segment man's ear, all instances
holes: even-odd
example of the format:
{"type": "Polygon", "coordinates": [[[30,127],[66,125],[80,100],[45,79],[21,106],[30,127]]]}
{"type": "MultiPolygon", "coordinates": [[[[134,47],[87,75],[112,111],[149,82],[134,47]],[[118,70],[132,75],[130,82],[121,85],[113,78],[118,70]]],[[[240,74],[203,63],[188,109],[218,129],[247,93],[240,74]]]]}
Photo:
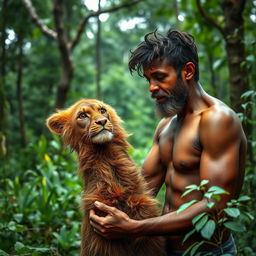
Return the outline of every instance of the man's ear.
{"type": "Polygon", "coordinates": [[[190,62],[187,62],[184,67],[183,66],[182,73],[183,75],[185,80],[190,80],[194,77],[195,71],[195,67],[194,63],[190,62]]]}
{"type": "Polygon", "coordinates": [[[50,131],[54,133],[59,135],[63,134],[63,129],[67,121],[67,113],[64,112],[66,111],[61,111],[52,115],[46,120],[46,124],[50,131]]]}

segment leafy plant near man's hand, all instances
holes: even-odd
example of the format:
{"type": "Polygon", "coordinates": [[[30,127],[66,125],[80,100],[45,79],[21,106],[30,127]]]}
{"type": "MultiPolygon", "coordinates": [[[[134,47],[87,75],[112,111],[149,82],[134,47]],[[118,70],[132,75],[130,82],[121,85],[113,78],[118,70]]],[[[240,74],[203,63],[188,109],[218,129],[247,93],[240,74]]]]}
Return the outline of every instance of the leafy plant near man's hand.
{"type": "MultiPolygon", "coordinates": [[[[221,188],[217,186],[213,186],[207,189],[206,186],[209,182],[208,180],[202,180],[200,185],[193,184],[186,187],[186,191],[182,194],[182,198],[193,191],[200,191],[207,200],[206,208],[210,209],[215,208],[214,211],[207,211],[199,214],[193,218],[192,223],[194,227],[184,238],[183,243],[196,233],[200,233],[203,239],[200,241],[193,243],[183,254],[183,256],[187,255],[196,256],[201,254],[197,251],[203,244],[207,244],[212,245],[218,247],[222,244],[222,239],[226,228],[227,229],[236,232],[244,232],[246,229],[242,222],[247,221],[251,221],[255,218],[248,212],[247,212],[243,203],[251,199],[245,195],[238,198],[237,200],[233,199],[227,203],[227,207],[221,210],[217,210],[216,202],[221,200],[221,195],[229,194],[228,192],[221,188]]],[[[199,201],[200,200],[193,200],[188,202],[181,205],[177,211],[177,214],[182,212],[199,201]]],[[[223,254],[223,255],[227,256],[230,254],[223,254]]]]}

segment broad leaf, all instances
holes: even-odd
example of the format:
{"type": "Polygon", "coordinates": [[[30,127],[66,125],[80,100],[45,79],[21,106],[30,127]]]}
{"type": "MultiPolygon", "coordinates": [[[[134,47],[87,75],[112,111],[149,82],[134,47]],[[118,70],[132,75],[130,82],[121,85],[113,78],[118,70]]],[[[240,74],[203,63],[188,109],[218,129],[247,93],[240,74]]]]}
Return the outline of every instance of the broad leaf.
{"type": "Polygon", "coordinates": [[[189,189],[198,190],[198,186],[194,184],[192,184],[187,186],[184,188],[189,189]]]}
{"type": "Polygon", "coordinates": [[[191,251],[190,254],[191,256],[195,255],[195,254],[201,245],[205,243],[205,241],[201,241],[201,242],[194,246],[191,251]]]}
{"type": "Polygon", "coordinates": [[[189,189],[187,190],[183,193],[181,197],[183,197],[195,190],[196,189],[189,189]]]}
{"type": "Polygon", "coordinates": [[[204,237],[206,239],[210,240],[212,236],[214,233],[216,226],[215,222],[213,220],[209,220],[204,226],[201,230],[200,232],[203,238],[204,237]]]}
{"type": "Polygon", "coordinates": [[[192,235],[196,232],[196,229],[191,230],[189,233],[186,234],[182,242],[183,243],[192,235]]]}
{"type": "Polygon", "coordinates": [[[206,215],[202,217],[195,225],[196,230],[199,231],[202,229],[208,220],[209,216],[208,218],[208,215],[206,215]]]}
{"type": "Polygon", "coordinates": [[[230,193],[225,190],[217,186],[213,186],[209,188],[208,192],[213,192],[215,194],[228,194],[230,193]]]}
{"type": "Polygon", "coordinates": [[[194,217],[192,221],[192,224],[195,225],[199,219],[200,220],[205,214],[206,216],[206,212],[205,212],[203,213],[202,213],[194,217]]]}
{"type": "Polygon", "coordinates": [[[238,232],[244,232],[246,230],[244,225],[241,224],[241,223],[230,221],[226,222],[224,224],[225,227],[233,231],[238,232]]]}
{"type": "Polygon", "coordinates": [[[215,206],[215,203],[213,202],[211,202],[207,204],[206,207],[210,209],[215,206]]]}
{"type": "Polygon", "coordinates": [[[185,210],[197,202],[199,201],[197,200],[193,200],[189,202],[181,205],[177,211],[177,214],[185,210]]]}
{"type": "Polygon", "coordinates": [[[200,186],[203,186],[209,183],[209,180],[203,180],[200,182],[200,186]]]}
{"type": "Polygon", "coordinates": [[[236,218],[240,215],[240,212],[238,208],[228,208],[224,209],[224,212],[231,217],[236,218]]]}
{"type": "Polygon", "coordinates": [[[242,196],[238,198],[237,201],[247,201],[252,199],[248,196],[242,196]]]}

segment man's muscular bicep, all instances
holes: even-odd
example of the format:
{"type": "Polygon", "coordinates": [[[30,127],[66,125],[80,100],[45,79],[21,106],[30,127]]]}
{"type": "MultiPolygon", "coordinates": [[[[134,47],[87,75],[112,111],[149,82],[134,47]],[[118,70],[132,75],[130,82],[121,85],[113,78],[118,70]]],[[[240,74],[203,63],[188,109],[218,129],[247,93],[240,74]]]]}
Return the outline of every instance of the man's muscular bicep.
{"type": "Polygon", "coordinates": [[[201,141],[203,148],[200,164],[200,179],[204,179],[209,180],[209,186],[213,186],[213,185],[221,187],[229,192],[229,195],[222,196],[222,200],[218,207],[224,207],[226,202],[227,202],[236,196],[236,191],[241,189],[241,181],[239,181],[243,176],[241,165],[244,160],[242,155],[240,153],[244,139],[244,135],[240,123],[233,112],[228,110],[222,111],[216,111],[218,112],[207,113],[202,118],[200,132],[201,141]]]}
{"type": "Polygon", "coordinates": [[[148,184],[148,187],[153,190],[154,195],[156,195],[160,189],[165,179],[166,170],[162,164],[159,157],[159,148],[157,144],[154,144],[152,148],[147,157],[143,165],[142,172],[148,184]]]}
{"type": "Polygon", "coordinates": [[[164,120],[161,120],[157,128],[156,129],[153,140],[153,145],[148,155],[145,160],[143,165],[142,172],[148,184],[149,188],[153,190],[155,195],[157,194],[163,183],[165,179],[166,171],[166,167],[162,164],[161,160],[159,144],[159,137],[161,132],[165,126],[168,121],[167,119],[162,119],[164,120]]]}

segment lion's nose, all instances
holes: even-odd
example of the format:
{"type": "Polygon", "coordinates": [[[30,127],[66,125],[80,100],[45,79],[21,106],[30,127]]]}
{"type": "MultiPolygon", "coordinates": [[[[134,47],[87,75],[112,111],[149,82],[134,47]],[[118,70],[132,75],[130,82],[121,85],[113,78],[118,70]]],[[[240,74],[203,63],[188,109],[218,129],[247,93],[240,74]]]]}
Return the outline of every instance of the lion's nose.
{"type": "Polygon", "coordinates": [[[107,120],[106,118],[101,118],[103,119],[99,119],[95,122],[96,124],[104,126],[106,124],[107,120]]]}

